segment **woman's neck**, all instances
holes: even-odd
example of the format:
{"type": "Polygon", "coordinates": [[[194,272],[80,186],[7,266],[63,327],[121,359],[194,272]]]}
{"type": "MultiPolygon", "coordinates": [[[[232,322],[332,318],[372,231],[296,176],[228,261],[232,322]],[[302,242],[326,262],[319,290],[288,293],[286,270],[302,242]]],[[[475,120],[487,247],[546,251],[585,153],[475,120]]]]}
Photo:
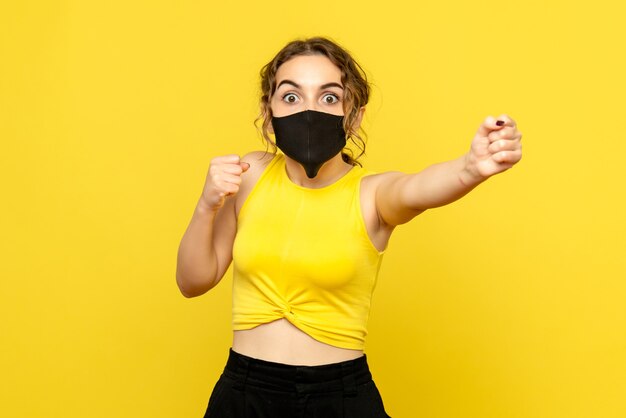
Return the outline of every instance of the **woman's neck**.
{"type": "Polygon", "coordinates": [[[285,155],[287,175],[292,182],[302,187],[315,189],[325,187],[334,183],[345,175],[353,166],[343,161],[341,153],[338,154],[325,163],[319,170],[317,174],[314,178],[308,178],[304,169],[299,163],[285,155]]]}

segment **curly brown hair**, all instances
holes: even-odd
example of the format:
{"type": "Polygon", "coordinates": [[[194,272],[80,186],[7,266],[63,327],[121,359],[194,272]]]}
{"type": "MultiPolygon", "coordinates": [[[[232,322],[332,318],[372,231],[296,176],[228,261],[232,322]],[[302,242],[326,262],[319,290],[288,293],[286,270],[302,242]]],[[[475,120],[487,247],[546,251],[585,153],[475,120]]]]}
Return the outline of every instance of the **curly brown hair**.
{"type": "Polygon", "coordinates": [[[341,154],[344,161],[353,165],[362,165],[356,160],[365,153],[367,134],[360,126],[356,129],[354,127],[360,108],[369,102],[370,86],[365,71],[354,59],[349,52],[327,37],[312,37],[305,39],[291,41],[279,51],[273,59],[260,70],[261,84],[260,113],[253,123],[265,141],[276,153],[276,145],[270,140],[268,128],[271,124],[272,114],[270,103],[276,88],[276,74],[279,67],[293,57],[303,55],[324,55],[341,70],[341,80],[344,87],[343,109],[344,115],[344,127],[347,137],[359,150],[359,154],[355,157],[352,150],[345,147],[341,154]],[[261,120],[263,122],[260,129],[256,123],[261,120]]]}

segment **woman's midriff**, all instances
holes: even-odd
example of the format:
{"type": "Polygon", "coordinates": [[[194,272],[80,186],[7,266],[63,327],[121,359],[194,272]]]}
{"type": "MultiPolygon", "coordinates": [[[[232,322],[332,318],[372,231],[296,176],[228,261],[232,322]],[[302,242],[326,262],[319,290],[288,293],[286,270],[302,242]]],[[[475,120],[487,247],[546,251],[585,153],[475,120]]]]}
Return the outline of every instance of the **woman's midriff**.
{"type": "Polygon", "coordinates": [[[312,338],[285,319],[281,319],[247,330],[234,331],[233,340],[233,351],[251,357],[268,361],[277,362],[285,364],[310,366],[335,363],[354,359],[363,356],[362,350],[353,350],[336,347],[323,343],[312,338]]]}

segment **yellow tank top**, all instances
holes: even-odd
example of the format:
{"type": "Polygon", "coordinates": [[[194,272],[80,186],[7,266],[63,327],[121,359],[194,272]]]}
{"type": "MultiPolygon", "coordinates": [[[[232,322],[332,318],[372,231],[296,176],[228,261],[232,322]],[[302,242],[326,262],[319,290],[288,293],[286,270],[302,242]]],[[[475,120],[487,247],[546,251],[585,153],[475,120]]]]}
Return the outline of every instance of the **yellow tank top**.
{"type": "Polygon", "coordinates": [[[287,177],[284,154],[277,154],[264,170],[239,212],[233,251],[234,276],[233,281],[233,330],[246,330],[284,317],[298,328],[318,341],[338,347],[363,350],[372,295],[375,288],[383,253],[376,249],[368,236],[361,211],[359,194],[361,177],[372,173],[356,165],[334,184],[318,189],[310,189],[296,185],[287,177]]]}

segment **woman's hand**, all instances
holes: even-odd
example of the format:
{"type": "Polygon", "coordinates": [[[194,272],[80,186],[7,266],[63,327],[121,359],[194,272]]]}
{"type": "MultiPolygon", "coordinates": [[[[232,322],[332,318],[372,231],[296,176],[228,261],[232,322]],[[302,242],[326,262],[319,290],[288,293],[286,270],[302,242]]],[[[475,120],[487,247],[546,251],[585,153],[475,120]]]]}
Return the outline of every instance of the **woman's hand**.
{"type": "Polygon", "coordinates": [[[199,203],[202,209],[216,212],[222,207],[227,196],[236,194],[239,190],[241,182],[241,175],[251,166],[247,163],[242,161],[238,155],[228,155],[214,158],[211,161],[203,191],[199,203]]]}
{"type": "Polygon", "coordinates": [[[504,171],[510,168],[522,159],[521,142],[522,134],[517,129],[515,121],[504,114],[496,118],[488,116],[480,126],[472,142],[470,151],[466,154],[465,163],[465,169],[475,180],[480,182],[493,175],[504,171]]]}

